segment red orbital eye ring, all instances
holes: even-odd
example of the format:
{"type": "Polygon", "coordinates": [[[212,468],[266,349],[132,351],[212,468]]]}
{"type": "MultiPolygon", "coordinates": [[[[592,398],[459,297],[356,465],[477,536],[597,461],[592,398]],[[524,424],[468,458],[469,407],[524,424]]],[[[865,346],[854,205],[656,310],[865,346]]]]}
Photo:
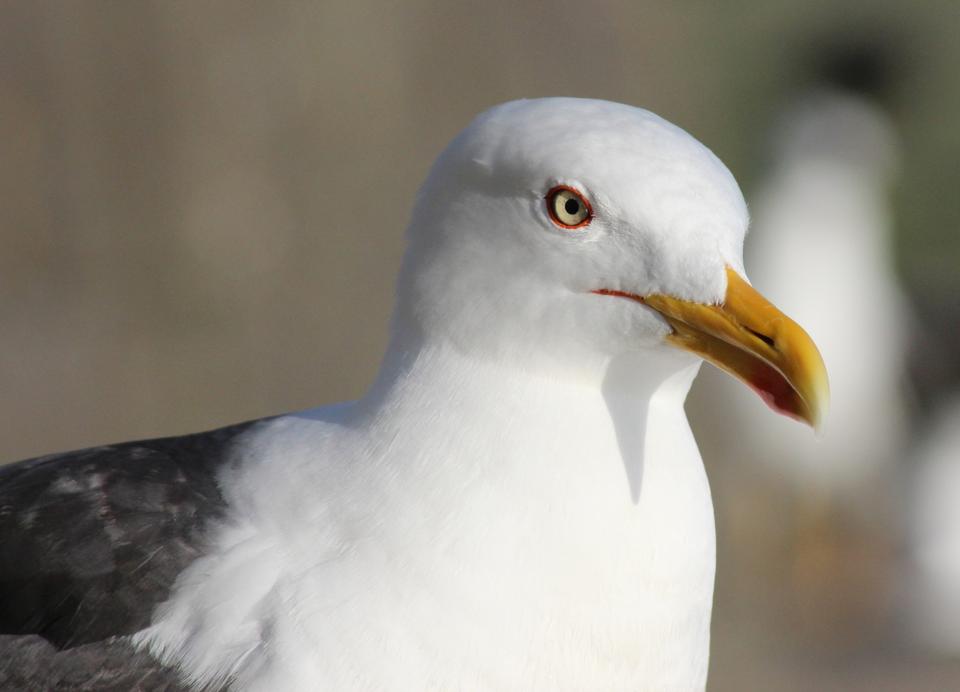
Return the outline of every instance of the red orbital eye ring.
{"type": "Polygon", "coordinates": [[[574,188],[566,185],[559,185],[550,189],[545,196],[545,200],[548,214],[552,222],[561,228],[569,230],[585,227],[592,221],[593,215],[592,207],[584,195],[574,188]]]}

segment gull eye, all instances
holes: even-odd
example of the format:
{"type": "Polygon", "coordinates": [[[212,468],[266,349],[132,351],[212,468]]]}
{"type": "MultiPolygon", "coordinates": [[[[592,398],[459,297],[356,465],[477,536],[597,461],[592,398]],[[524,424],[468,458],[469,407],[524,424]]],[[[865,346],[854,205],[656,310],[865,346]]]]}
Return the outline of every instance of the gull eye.
{"type": "Polygon", "coordinates": [[[592,209],[588,201],[576,190],[567,186],[556,186],[549,191],[546,196],[547,209],[552,221],[559,226],[566,229],[572,229],[584,227],[592,221],[592,209]]]}

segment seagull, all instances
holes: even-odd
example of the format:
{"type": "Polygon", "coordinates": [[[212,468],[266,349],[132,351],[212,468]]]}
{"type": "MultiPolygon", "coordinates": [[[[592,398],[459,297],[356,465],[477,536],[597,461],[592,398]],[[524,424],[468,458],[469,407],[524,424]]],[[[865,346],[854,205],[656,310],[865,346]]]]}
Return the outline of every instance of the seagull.
{"type": "MultiPolygon", "coordinates": [[[[767,540],[755,541],[739,563],[764,576],[773,552],[791,557],[781,604],[786,610],[791,635],[834,649],[860,646],[891,615],[896,536],[902,533],[897,487],[906,451],[910,423],[904,387],[910,333],[915,320],[894,269],[892,236],[894,223],[890,194],[899,172],[900,143],[893,121],[870,85],[883,80],[885,53],[875,49],[845,47],[823,66],[817,84],[799,91],[782,113],[771,137],[771,171],[751,200],[752,224],[745,251],[755,287],[805,326],[820,349],[832,375],[830,424],[816,437],[785,421],[767,414],[753,396],[714,377],[702,383],[712,385],[703,400],[721,442],[732,458],[742,460],[747,481],[766,495],[779,492],[779,499],[770,504],[771,520],[763,524],[767,540]],[[835,602],[838,606],[823,611],[816,603],[835,602]]],[[[742,498],[750,492],[742,483],[734,483],[742,498]]]]}
{"type": "Polygon", "coordinates": [[[956,393],[939,406],[920,436],[912,455],[912,468],[908,494],[906,531],[910,561],[905,572],[903,596],[907,634],[917,646],[934,655],[957,657],[960,653],[960,541],[957,536],[960,525],[960,505],[957,500],[960,483],[960,394],[956,393]]]}
{"type": "Polygon", "coordinates": [[[121,689],[350,690],[694,690],[705,688],[715,561],[714,510],[702,462],[682,406],[703,359],[743,380],[779,412],[817,427],[827,407],[826,369],[811,338],[749,285],[741,260],[748,215],[738,184],[718,158],[686,132],[644,109],[591,99],[547,98],[504,103],[479,115],[440,155],[415,201],[399,280],[390,341],[378,376],[362,399],[190,436],[120,444],[25,461],[0,469],[0,683],[35,689],[85,681],[121,689]]]}
{"type": "MultiPolygon", "coordinates": [[[[796,429],[768,416],[746,441],[754,457],[776,467],[777,472],[808,493],[830,493],[850,505],[867,498],[862,489],[890,471],[901,459],[906,440],[907,408],[902,388],[911,319],[907,300],[895,275],[892,249],[893,224],[890,193],[898,171],[899,141],[888,115],[872,98],[839,87],[821,86],[802,95],[784,115],[777,130],[773,172],[752,201],[753,224],[746,252],[756,286],[801,321],[819,346],[832,373],[831,423],[819,437],[798,434],[796,429]],[[864,337],[871,343],[866,353],[862,347],[864,337]]],[[[727,398],[731,407],[748,421],[757,421],[762,414],[752,399],[737,392],[727,398]]],[[[876,507],[871,501],[859,507],[874,520],[876,507]]]]}

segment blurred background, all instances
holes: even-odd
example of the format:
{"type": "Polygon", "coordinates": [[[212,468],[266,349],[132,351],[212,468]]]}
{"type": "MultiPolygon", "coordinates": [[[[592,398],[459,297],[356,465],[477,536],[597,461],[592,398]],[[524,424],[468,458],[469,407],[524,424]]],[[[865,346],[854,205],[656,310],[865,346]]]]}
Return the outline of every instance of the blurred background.
{"type": "Polygon", "coordinates": [[[960,690],[960,140],[960,9],[954,1],[650,3],[636,1],[460,3],[425,0],[377,4],[361,1],[300,3],[22,2],[0,6],[0,462],[106,442],[185,433],[361,395],[384,349],[394,281],[413,195],[434,157],[476,112],[507,99],[548,95],[592,96],[645,106],[688,130],[714,150],[738,177],[754,212],[746,263],[756,285],[802,322],[822,346],[833,380],[834,416],[817,444],[769,414],[738,385],[703,369],[688,406],[715,493],[719,555],[710,690],[960,690]]]}

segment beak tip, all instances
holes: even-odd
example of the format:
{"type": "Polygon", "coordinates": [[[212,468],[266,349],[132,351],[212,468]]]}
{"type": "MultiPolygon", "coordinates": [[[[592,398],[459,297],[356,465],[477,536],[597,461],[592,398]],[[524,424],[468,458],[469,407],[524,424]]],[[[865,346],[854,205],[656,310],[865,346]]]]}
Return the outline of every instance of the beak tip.
{"type": "Polygon", "coordinates": [[[822,364],[822,359],[819,360],[820,366],[821,376],[814,390],[810,407],[810,415],[808,423],[813,430],[817,438],[822,438],[824,434],[824,423],[829,409],[830,391],[825,368],[822,364]]]}
{"type": "Polygon", "coordinates": [[[812,417],[808,424],[818,439],[823,437],[824,431],[824,417],[821,412],[818,411],[816,415],[812,417]]]}

